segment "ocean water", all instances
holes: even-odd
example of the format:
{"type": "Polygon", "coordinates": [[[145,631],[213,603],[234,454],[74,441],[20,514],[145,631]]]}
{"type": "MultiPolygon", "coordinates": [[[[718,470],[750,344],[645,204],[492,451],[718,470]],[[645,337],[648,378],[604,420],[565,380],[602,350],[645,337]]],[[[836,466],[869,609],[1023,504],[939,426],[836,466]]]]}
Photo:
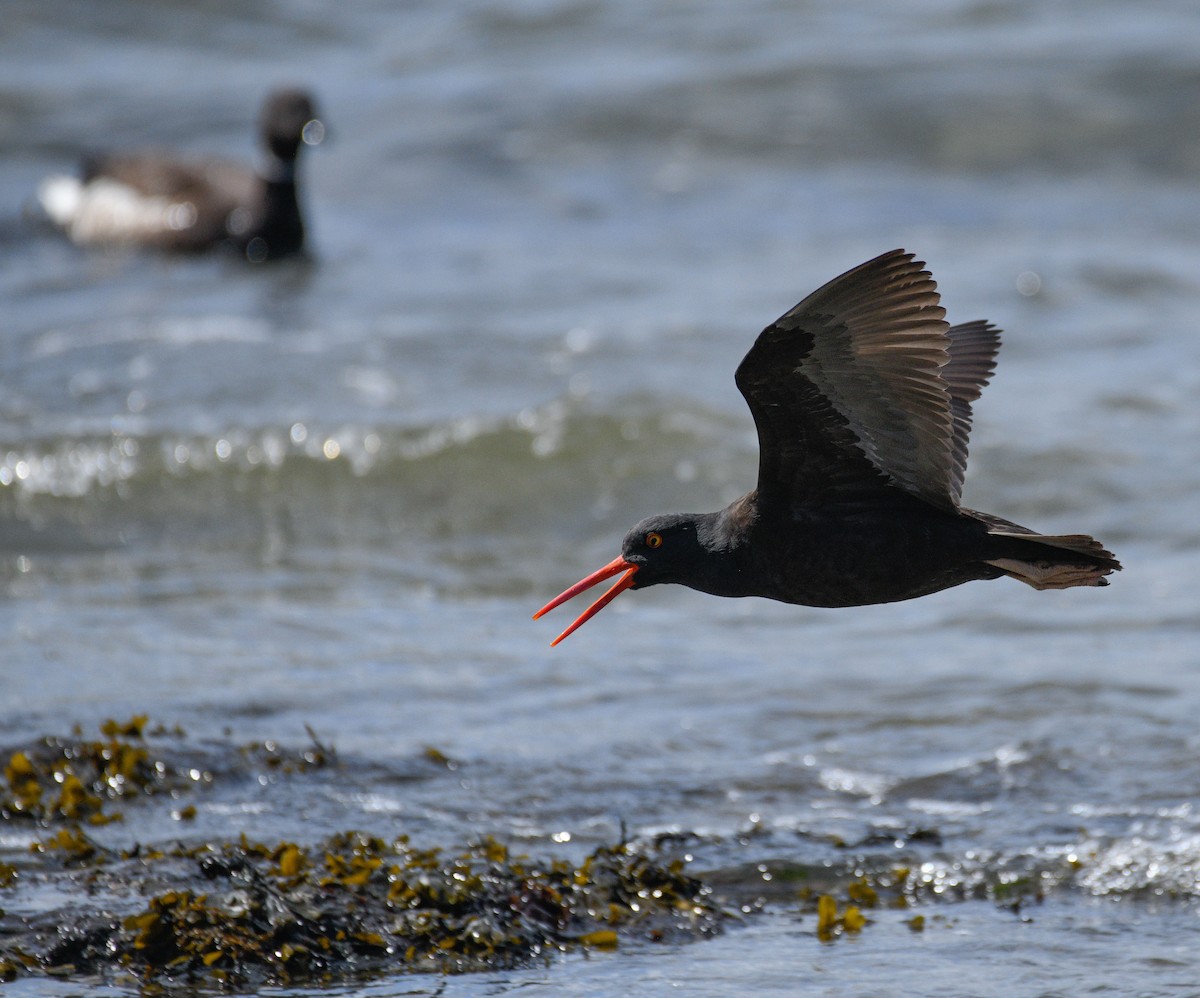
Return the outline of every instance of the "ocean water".
{"type": "MultiPolygon", "coordinates": [[[[399,976],[337,992],[363,996],[545,994],[1188,994],[1200,991],[1200,214],[1200,8],[1179,0],[1118,2],[709,3],[549,0],[331,4],[109,2],[63,13],[44,3],[9,0],[0,37],[0,630],[5,635],[0,747],[141,711],[204,740],[306,742],[306,724],[352,763],[342,783],[198,802],[197,833],[309,839],[350,827],[450,844],[489,834],[551,857],[630,835],[694,834],[696,873],[750,892],[767,867],[903,862],[928,876],[927,930],[911,932],[907,912],[881,912],[860,936],[821,944],[791,896],[764,883],[766,910],[711,941],[562,959],[530,970],[454,978],[399,976]],[[937,277],[952,322],[986,317],[1006,330],[997,375],[977,406],[965,502],[1047,532],[1092,532],[1125,562],[1109,589],[1038,593],[1007,580],[975,584],[909,603],[841,611],[722,600],[668,587],[627,595],[552,651],[570,608],[534,623],[529,614],[568,584],[615,556],[625,528],[652,511],[717,509],[754,482],[757,441],[732,373],[758,330],[836,273],[897,245],[917,252],[937,277]],[[302,163],[313,258],[272,266],[75,249],[41,224],[30,206],[39,180],[97,148],[163,146],[252,158],[256,106],[268,87],[291,81],[313,89],[331,137],[302,163]],[[1045,887],[1036,908],[954,897],[978,882],[1036,877],[1045,887]],[[460,761],[455,778],[405,778],[428,745],[460,761]]],[[[32,980],[8,986],[14,994],[73,994],[72,985],[32,980]]],[[[167,839],[178,829],[151,824],[105,834],[167,839]]],[[[33,894],[0,899],[10,911],[52,903],[33,894]]]]}

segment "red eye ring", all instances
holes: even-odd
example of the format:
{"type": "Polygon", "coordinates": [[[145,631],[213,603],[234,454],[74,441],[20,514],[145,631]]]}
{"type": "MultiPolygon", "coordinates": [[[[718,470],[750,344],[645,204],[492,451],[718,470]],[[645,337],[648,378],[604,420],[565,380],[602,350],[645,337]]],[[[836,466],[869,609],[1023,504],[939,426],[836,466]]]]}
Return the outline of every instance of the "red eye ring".
{"type": "Polygon", "coordinates": [[[660,533],[652,531],[646,535],[644,541],[647,547],[651,549],[658,549],[663,543],[663,539],[660,533]]]}

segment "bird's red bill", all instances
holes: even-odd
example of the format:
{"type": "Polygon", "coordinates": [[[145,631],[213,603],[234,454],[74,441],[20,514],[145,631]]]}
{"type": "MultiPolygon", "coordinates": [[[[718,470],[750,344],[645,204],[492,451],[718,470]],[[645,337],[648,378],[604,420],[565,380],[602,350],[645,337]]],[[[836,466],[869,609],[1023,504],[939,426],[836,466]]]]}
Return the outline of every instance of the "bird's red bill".
{"type": "Polygon", "coordinates": [[[553,599],[532,616],[537,619],[549,611],[602,581],[624,572],[620,579],[585,611],[551,643],[551,647],[555,646],[612,601],[621,592],[632,587],[638,566],[626,561],[623,557],[618,557],[611,562],[578,582],[553,599]]]}

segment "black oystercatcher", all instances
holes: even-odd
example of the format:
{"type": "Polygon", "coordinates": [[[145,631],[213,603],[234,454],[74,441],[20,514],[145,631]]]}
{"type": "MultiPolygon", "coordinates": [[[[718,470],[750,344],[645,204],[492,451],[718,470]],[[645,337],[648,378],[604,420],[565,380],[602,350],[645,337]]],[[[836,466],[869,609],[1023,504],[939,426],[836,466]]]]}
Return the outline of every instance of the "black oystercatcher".
{"type": "Polygon", "coordinates": [[[761,446],[757,487],[716,513],[655,515],[640,522],[623,538],[622,555],[559,595],[534,615],[535,619],[604,579],[619,575],[619,580],[552,643],[557,644],[624,590],[674,582],[721,597],[761,596],[793,604],[833,607],[885,603],[918,597],[974,580],[1012,577],[1037,589],[1108,585],[1105,576],[1122,568],[1114,556],[1088,535],[1042,535],[996,516],[959,506],[974,402],[994,370],[1000,331],[983,320],[949,327],[932,277],[911,254],[897,249],[862,264],[821,287],[763,331],[736,371],[736,382],[754,417],[761,446]]]}
{"type": "Polygon", "coordinates": [[[318,144],[325,133],[308,94],[289,88],[269,94],[260,113],[259,128],[265,156],[261,172],[223,159],[183,159],[158,151],[94,156],[84,163],[81,177],[52,176],[41,183],[38,195],[48,217],[79,245],[128,245],[191,253],[229,244],[254,263],[300,252],[304,244],[304,228],[296,191],[297,155],[302,144],[318,144]]]}

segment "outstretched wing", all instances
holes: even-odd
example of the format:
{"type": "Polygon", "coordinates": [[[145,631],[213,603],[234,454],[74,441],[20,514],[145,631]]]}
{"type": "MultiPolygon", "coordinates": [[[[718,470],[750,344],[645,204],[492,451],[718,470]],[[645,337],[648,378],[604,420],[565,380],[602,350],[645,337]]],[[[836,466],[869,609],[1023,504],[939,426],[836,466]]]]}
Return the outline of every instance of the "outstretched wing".
{"type": "Polygon", "coordinates": [[[782,496],[793,502],[877,491],[889,484],[944,508],[957,508],[970,421],[970,405],[991,372],[997,341],[985,323],[964,325],[956,348],[932,277],[911,254],[897,249],[854,268],[817,290],[763,331],[740,365],[735,379],[753,414],[760,440],[759,501],[782,496]]]}
{"type": "Polygon", "coordinates": [[[949,339],[949,359],[941,374],[950,394],[950,403],[953,425],[953,434],[951,444],[951,493],[956,503],[960,500],[968,453],[968,440],[972,422],[972,403],[979,398],[983,387],[989,382],[996,365],[996,356],[1000,346],[1000,330],[985,321],[978,320],[954,326],[947,331],[949,339]]]}

